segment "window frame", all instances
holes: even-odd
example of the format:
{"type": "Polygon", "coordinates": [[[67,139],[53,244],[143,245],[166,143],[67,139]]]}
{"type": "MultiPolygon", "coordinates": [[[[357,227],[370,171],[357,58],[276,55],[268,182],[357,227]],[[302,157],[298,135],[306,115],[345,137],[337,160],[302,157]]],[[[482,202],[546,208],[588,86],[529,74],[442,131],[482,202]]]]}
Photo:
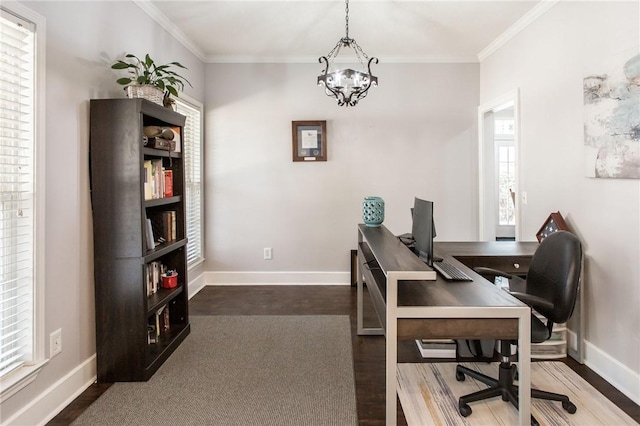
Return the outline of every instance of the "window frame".
{"type": "Polygon", "coordinates": [[[496,211],[496,227],[510,228],[515,227],[515,200],[513,200],[513,205],[510,209],[509,207],[504,208],[508,211],[513,211],[514,223],[501,223],[501,212],[502,208],[500,206],[501,195],[500,190],[501,189],[500,182],[500,170],[502,165],[507,165],[508,170],[513,177],[514,182],[516,179],[516,173],[515,169],[516,165],[515,154],[515,145],[513,139],[505,139],[501,140],[496,140],[495,149],[496,178],[496,198],[498,201],[496,211]],[[504,162],[500,160],[500,148],[505,148],[508,150],[512,151],[509,157],[509,161],[504,162]]]}
{"type": "MultiPolygon", "coordinates": [[[[200,256],[187,265],[188,270],[192,270],[202,264],[205,260],[204,253],[204,183],[204,107],[202,103],[185,94],[181,93],[179,97],[175,99],[177,111],[177,104],[182,103],[191,108],[199,110],[200,114],[200,120],[199,124],[200,128],[200,162],[199,166],[200,174],[200,245],[199,250],[200,256]]],[[[189,210],[185,208],[186,222],[189,223],[189,210]]],[[[183,144],[182,151],[184,156],[186,151],[184,145],[186,142],[183,136],[183,144]]],[[[185,185],[188,186],[187,178],[185,175],[185,185]]],[[[188,200],[185,200],[185,205],[188,205],[188,200]]],[[[187,161],[184,157],[182,161],[187,161]]],[[[191,243],[189,240],[187,244],[191,243]]]]}
{"type": "Polygon", "coordinates": [[[34,101],[34,147],[33,151],[34,185],[34,253],[33,308],[33,359],[17,369],[0,378],[1,389],[0,394],[0,404],[35,380],[42,367],[49,362],[45,357],[45,258],[45,188],[46,176],[45,161],[46,157],[45,146],[45,112],[46,108],[45,89],[46,47],[46,18],[21,4],[11,0],[4,0],[1,7],[8,12],[34,24],[35,28],[34,40],[35,46],[34,101]]]}

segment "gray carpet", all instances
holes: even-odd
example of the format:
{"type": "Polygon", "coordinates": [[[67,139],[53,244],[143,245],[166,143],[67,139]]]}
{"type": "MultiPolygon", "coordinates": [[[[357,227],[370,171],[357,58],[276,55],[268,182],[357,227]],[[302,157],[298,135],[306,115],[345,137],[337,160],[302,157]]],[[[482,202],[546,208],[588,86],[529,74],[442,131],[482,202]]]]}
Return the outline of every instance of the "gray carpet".
{"type": "Polygon", "coordinates": [[[192,332],[182,344],[148,382],[115,383],[75,421],[73,425],[290,425],[357,425],[357,416],[349,316],[191,316],[192,332]]]}

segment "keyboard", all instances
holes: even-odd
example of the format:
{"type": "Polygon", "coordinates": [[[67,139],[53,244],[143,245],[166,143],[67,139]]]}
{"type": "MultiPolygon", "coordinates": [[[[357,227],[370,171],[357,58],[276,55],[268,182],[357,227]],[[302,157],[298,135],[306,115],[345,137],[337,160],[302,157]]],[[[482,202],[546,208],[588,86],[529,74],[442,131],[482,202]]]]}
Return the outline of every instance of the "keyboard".
{"type": "Polygon", "coordinates": [[[440,273],[445,279],[455,281],[472,281],[472,278],[471,278],[457,267],[447,262],[443,261],[433,262],[433,269],[440,273]]]}

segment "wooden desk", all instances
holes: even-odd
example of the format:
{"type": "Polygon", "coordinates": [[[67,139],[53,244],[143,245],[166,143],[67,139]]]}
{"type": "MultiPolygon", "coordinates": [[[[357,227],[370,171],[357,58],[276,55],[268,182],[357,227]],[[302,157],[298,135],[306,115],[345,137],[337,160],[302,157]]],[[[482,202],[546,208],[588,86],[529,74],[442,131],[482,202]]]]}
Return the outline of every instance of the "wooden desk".
{"type": "Polygon", "coordinates": [[[439,253],[448,261],[458,266],[475,280],[471,282],[449,282],[436,275],[394,236],[384,227],[370,228],[360,224],[358,230],[357,319],[358,335],[384,334],[386,338],[386,425],[396,425],[397,383],[397,339],[441,338],[472,339],[488,338],[518,339],[520,347],[519,370],[519,425],[530,424],[530,308],[507,293],[497,288],[448,254],[439,253]],[[363,290],[365,281],[382,327],[377,329],[363,328],[363,290]]]}
{"type": "MultiPolygon", "coordinates": [[[[539,246],[539,242],[492,241],[494,242],[436,242],[434,245],[436,253],[443,252],[452,256],[470,268],[481,266],[497,269],[515,275],[526,276],[532,257],[539,246]]],[[[584,315],[584,300],[583,295],[584,291],[580,287],[574,311],[571,318],[567,323],[567,327],[575,336],[574,344],[569,344],[569,339],[565,337],[564,344],[566,352],[558,351],[558,355],[544,355],[544,351],[538,349],[548,344],[554,345],[558,342],[550,342],[534,345],[534,352],[538,358],[558,358],[567,355],[582,363],[584,359],[584,315]]],[[[585,273],[581,273],[582,278],[585,273]]]]}

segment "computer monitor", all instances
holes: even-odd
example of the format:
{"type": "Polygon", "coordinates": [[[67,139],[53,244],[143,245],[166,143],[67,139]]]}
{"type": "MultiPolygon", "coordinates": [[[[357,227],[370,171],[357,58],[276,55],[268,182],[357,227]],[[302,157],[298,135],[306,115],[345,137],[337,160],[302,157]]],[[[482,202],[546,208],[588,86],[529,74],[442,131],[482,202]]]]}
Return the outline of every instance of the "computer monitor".
{"type": "Polygon", "coordinates": [[[412,221],[412,234],[414,241],[414,253],[431,267],[433,263],[433,239],[436,235],[433,217],[433,202],[420,199],[416,197],[414,203],[412,221]]]}

